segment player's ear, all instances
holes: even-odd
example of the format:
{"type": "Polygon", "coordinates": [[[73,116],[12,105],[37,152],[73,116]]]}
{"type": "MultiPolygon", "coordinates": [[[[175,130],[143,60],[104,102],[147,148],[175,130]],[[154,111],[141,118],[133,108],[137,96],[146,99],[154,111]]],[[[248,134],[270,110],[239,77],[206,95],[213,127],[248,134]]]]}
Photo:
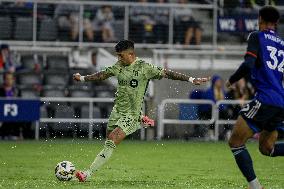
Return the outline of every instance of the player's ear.
{"type": "Polygon", "coordinates": [[[129,55],[132,57],[136,56],[135,55],[134,51],[130,51],[132,52],[129,52],[129,55]]]}

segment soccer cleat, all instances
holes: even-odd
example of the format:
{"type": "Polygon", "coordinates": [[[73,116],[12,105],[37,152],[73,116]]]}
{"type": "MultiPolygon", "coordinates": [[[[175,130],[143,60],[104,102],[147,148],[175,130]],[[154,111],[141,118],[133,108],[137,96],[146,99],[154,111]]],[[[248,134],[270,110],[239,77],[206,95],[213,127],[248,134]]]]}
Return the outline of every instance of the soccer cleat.
{"type": "Polygon", "coordinates": [[[153,120],[146,116],[143,116],[142,119],[142,123],[146,126],[144,127],[151,126],[153,127],[154,125],[154,120],[153,120]]]}
{"type": "Polygon", "coordinates": [[[80,182],[85,182],[87,179],[87,174],[82,171],[77,171],[75,175],[76,177],[79,181],[80,182]]]}

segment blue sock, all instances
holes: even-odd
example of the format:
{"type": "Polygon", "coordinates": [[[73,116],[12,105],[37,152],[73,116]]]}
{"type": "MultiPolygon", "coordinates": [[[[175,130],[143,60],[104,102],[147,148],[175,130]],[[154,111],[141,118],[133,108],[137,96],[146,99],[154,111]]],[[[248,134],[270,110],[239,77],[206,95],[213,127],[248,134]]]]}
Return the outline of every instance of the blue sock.
{"type": "Polygon", "coordinates": [[[250,155],[245,146],[240,146],[242,147],[235,148],[231,148],[231,152],[232,151],[235,158],[237,164],[243,175],[244,175],[248,182],[249,182],[255,179],[256,177],[253,167],[252,159],[251,159],[250,155]]]}
{"type": "Polygon", "coordinates": [[[273,150],[271,154],[272,157],[280,156],[284,156],[284,143],[276,143],[273,150]]]}

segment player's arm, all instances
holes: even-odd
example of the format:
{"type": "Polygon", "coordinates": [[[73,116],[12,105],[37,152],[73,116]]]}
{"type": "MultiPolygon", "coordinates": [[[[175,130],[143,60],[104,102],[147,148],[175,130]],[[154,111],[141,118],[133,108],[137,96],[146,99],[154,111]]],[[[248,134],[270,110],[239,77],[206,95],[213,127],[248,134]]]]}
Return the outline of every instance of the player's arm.
{"type": "Polygon", "coordinates": [[[114,75],[110,73],[105,71],[101,71],[96,73],[95,73],[91,75],[81,76],[79,73],[73,74],[73,79],[77,81],[101,81],[106,79],[114,75]]]}
{"type": "Polygon", "coordinates": [[[251,70],[254,66],[257,58],[259,47],[258,34],[256,31],[249,36],[248,43],[247,51],[244,57],[244,61],[239,67],[236,71],[229,79],[226,83],[227,88],[231,88],[233,84],[245,76],[249,74],[251,70]]]}
{"type": "Polygon", "coordinates": [[[210,77],[206,77],[196,78],[180,73],[176,72],[166,69],[164,69],[164,78],[166,78],[174,80],[187,81],[192,83],[196,85],[201,85],[199,84],[204,83],[210,80],[210,77]]]}

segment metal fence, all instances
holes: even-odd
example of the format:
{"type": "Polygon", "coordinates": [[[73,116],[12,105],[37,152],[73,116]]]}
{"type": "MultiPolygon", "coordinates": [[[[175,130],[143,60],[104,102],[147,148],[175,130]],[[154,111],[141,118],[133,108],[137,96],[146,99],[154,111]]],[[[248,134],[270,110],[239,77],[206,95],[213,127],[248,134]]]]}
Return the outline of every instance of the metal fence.
{"type": "MultiPolygon", "coordinates": [[[[157,139],[160,140],[164,138],[164,128],[166,124],[182,125],[186,124],[187,125],[199,124],[206,125],[215,124],[214,131],[214,139],[217,141],[219,137],[219,125],[224,124],[234,124],[237,120],[220,118],[219,114],[220,112],[220,108],[219,110],[220,105],[242,105],[248,102],[249,101],[231,100],[225,100],[217,101],[215,104],[213,101],[209,100],[203,100],[183,99],[164,99],[159,106],[158,122],[159,122],[158,126],[157,139]],[[209,105],[211,108],[211,117],[209,117],[205,120],[196,119],[188,120],[181,120],[177,118],[167,118],[165,117],[166,105],[169,104],[181,104],[204,105],[209,105]]],[[[188,112],[189,115],[192,112],[188,112]]]]}
{"type": "MultiPolygon", "coordinates": [[[[159,106],[158,111],[158,123],[157,139],[160,140],[164,137],[164,128],[165,124],[174,124],[178,125],[185,124],[205,124],[207,125],[212,124],[215,122],[216,118],[215,114],[216,114],[215,108],[215,104],[213,101],[209,100],[201,100],[183,99],[164,99],[159,106]],[[211,118],[210,118],[206,120],[198,120],[200,119],[192,120],[183,120],[177,119],[179,118],[173,119],[165,118],[166,105],[169,104],[182,104],[180,103],[186,104],[190,104],[197,105],[195,104],[201,105],[199,104],[207,105],[211,106],[211,118]]],[[[189,114],[191,113],[189,112],[188,112],[189,114]]]]}
{"type": "MultiPolygon", "coordinates": [[[[88,103],[89,110],[89,114],[88,118],[68,117],[69,118],[63,117],[65,118],[59,117],[42,117],[42,114],[39,122],[36,122],[35,131],[35,139],[37,140],[39,139],[39,135],[40,123],[89,123],[88,132],[88,138],[91,139],[93,138],[93,123],[108,123],[108,118],[94,118],[93,113],[94,107],[94,103],[112,103],[114,102],[114,98],[79,98],[53,97],[42,97],[44,98],[40,98],[40,100],[43,104],[47,106],[51,103],[58,103],[62,102],[67,103],[67,102],[72,103],[88,103]]],[[[145,129],[141,127],[140,134],[140,139],[143,140],[145,139],[145,129]]]]}
{"type": "MultiPolygon", "coordinates": [[[[89,123],[88,135],[89,139],[93,139],[93,134],[92,129],[93,131],[93,124],[91,123],[107,123],[109,119],[99,118],[93,118],[94,103],[103,102],[112,102],[115,100],[112,98],[75,98],[55,97],[45,97],[40,99],[42,103],[47,105],[53,102],[75,102],[84,103],[82,102],[88,103],[89,109],[89,118],[75,118],[77,117],[71,118],[62,118],[58,117],[52,118],[47,118],[41,117],[40,120],[41,123],[58,123],[62,122],[75,123],[89,123]]],[[[39,140],[39,123],[36,124],[35,133],[35,138],[39,140]]]]}

